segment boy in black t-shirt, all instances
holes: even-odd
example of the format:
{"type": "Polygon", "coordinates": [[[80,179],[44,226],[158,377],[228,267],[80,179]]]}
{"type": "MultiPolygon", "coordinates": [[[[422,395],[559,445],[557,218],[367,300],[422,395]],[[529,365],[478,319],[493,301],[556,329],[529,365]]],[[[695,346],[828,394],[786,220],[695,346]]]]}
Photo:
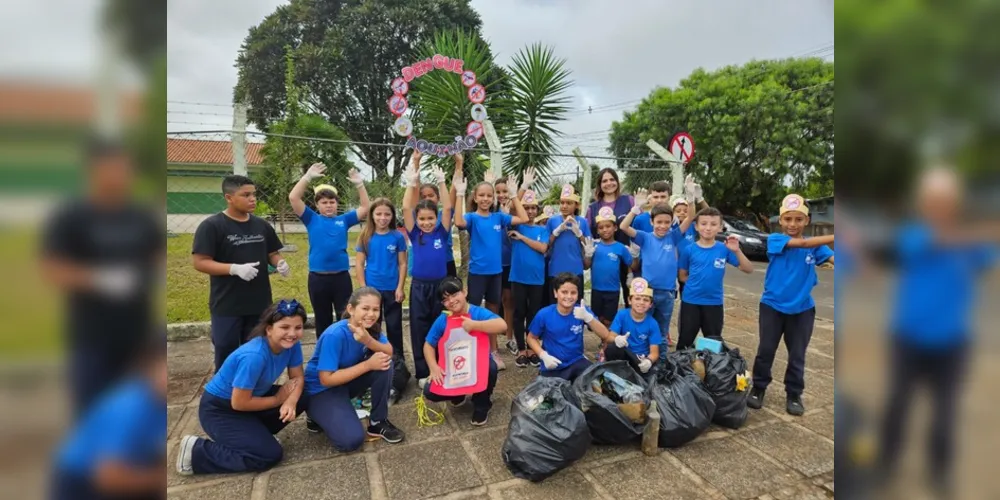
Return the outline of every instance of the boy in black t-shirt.
{"type": "Polygon", "coordinates": [[[215,369],[219,369],[228,355],[239,347],[256,324],[261,314],[272,302],[271,288],[267,268],[268,263],[272,264],[282,276],[287,277],[291,271],[279,251],[283,246],[272,226],[262,219],[252,215],[256,205],[255,186],[251,179],[240,175],[230,175],[223,180],[222,191],[227,203],[226,210],[205,219],[196,230],[192,251],[193,263],[196,270],[210,275],[210,303],[212,343],[215,349],[215,369]]]}

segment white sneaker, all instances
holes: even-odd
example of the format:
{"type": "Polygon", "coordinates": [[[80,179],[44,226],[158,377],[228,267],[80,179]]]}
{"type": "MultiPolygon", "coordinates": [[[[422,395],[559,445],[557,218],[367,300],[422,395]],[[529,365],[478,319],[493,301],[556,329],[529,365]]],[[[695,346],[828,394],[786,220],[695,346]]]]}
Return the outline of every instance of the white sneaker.
{"type": "Polygon", "coordinates": [[[499,351],[494,351],[492,354],[494,360],[497,366],[497,371],[501,371],[506,369],[506,365],[501,358],[499,351]]]}
{"type": "Polygon", "coordinates": [[[423,391],[428,382],[429,378],[424,378],[418,379],[417,383],[421,391],[423,391]]]}
{"type": "Polygon", "coordinates": [[[189,435],[185,435],[181,441],[179,447],[176,464],[176,469],[179,474],[188,476],[193,475],[193,469],[191,464],[193,449],[199,438],[197,436],[189,435]]]}
{"type": "Polygon", "coordinates": [[[512,338],[507,341],[506,346],[508,350],[512,356],[517,356],[520,352],[518,348],[517,343],[515,339],[512,338]]]}

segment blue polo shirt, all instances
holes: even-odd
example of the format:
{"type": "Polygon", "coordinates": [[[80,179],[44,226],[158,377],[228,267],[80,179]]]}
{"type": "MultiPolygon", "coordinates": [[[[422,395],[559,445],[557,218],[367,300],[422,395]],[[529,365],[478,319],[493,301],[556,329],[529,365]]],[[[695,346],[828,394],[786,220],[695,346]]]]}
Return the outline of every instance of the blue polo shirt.
{"type": "Polygon", "coordinates": [[[685,286],[682,301],[690,304],[710,306],[723,305],[724,285],[724,279],[727,263],[735,267],[739,266],[739,258],[721,242],[716,241],[712,247],[705,248],[696,243],[687,246],[681,251],[678,268],[688,271],[689,276],[685,286]]]}
{"type": "MultiPolygon", "coordinates": [[[[582,245],[580,241],[572,231],[564,230],[558,235],[550,246],[550,254],[548,270],[548,276],[555,276],[566,271],[577,276],[584,273],[583,264],[582,245]]],[[[565,218],[561,215],[556,215],[549,219],[546,226],[547,231],[552,234],[554,230],[560,226],[565,218]]],[[[575,220],[585,238],[591,236],[589,225],[583,217],[575,216],[575,220]]]]}
{"type": "MultiPolygon", "coordinates": [[[[545,278],[545,255],[533,249],[523,242],[515,240],[512,244],[512,263],[509,281],[529,285],[543,285],[545,278]]],[[[523,224],[518,226],[516,230],[529,239],[547,244],[549,239],[549,232],[545,226],[523,224]]]]}
{"type": "Polygon", "coordinates": [[[676,289],[677,269],[678,260],[677,253],[677,246],[683,237],[678,228],[673,226],[662,238],[658,238],[651,232],[637,231],[634,241],[641,249],[640,257],[642,261],[643,271],[643,276],[654,290],[664,290],[671,291],[676,289]]]}
{"type": "Polygon", "coordinates": [[[349,258],[347,252],[348,230],[359,223],[357,212],[353,210],[343,215],[332,217],[321,216],[307,206],[300,219],[306,227],[308,235],[309,247],[309,270],[313,272],[337,272],[349,270],[349,258]]]}
{"type": "MultiPolygon", "coordinates": [[[[436,349],[440,340],[443,336],[449,315],[445,313],[441,313],[431,326],[425,339],[426,343],[436,349]]],[[[500,317],[485,308],[470,304],[468,313],[471,319],[475,321],[486,321],[499,318],[500,317]]]]}
{"type": "MultiPolygon", "coordinates": [[[[767,251],[770,261],[766,271],[761,302],[784,314],[798,314],[816,306],[810,292],[818,283],[815,266],[824,262],[834,255],[833,251],[826,245],[815,248],[788,248],[787,244],[792,237],[782,233],[772,233],[768,238],[767,251]]],[[[687,286],[684,293],[687,295],[687,286]]]]}
{"type": "MultiPolygon", "coordinates": [[[[328,327],[318,339],[313,355],[305,367],[305,391],[310,396],[320,393],[329,388],[322,385],[319,379],[319,371],[325,371],[333,372],[342,368],[349,368],[359,363],[365,358],[367,349],[364,345],[354,339],[353,334],[347,324],[347,320],[341,320],[328,327]]],[[[383,344],[388,343],[385,333],[381,333],[377,341],[383,344]]]]}
{"type": "Polygon", "coordinates": [[[97,468],[105,461],[115,461],[139,467],[149,467],[160,463],[165,455],[167,421],[165,408],[167,400],[146,380],[139,377],[125,380],[96,401],[81,419],[57,451],[55,460],[57,469],[80,478],[93,478],[97,468]]]}
{"type": "Polygon", "coordinates": [[[395,229],[385,234],[373,234],[367,246],[367,251],[359,244],[356,248],[357,253],[365,255],[365,281],[367,285],[375,288],[380,291],[392,291],[397,288],[399,277],[399,269],[398,254],[408,251],[405,237],[395,229]]]}
{"type": "Polygon", "coordinates": [[[615,241],[610,244],[595,242],[595,251],[591,265],[591,281],[593,290],[605,292],[618,292],[620,288],[620,264],[624,263],[627,267],[632,264],[632,257],[627,247],[619,242],[615,241]]]}
{"type": "Polygon", "coordinates": [[[618,311],[608,330],[618,335],[624,335],[629,334],[628,341],[628,347],[634,354],[648,356],[650,352],[650,345],[660,346],[664,341],[658,324],[651,314],[646,314],[644,319],[638,322],[632,317],[631,309],[624,309],[618,311]]]}
{"type": "MultiPolygon", "coordinates": [[[[547,353],[563,362],[557,369],[568,366],[573,363],[584,358],[584,322],[574,317],[572,311],[565,316],[560,313],[556,304],[552,304],[538,311],[530,325],[528,331],[542,341],[542,347],[547,353]]],[[[548,371],[543,363],[539,369],[544,372],[548,371]]],[[[593,313],[588,306],[588,312],[593,313]]]]}
{"type": "Polygon", "coordinates": [[[923,224],[911,223],[901,229],[898,238],[898,251],[900,266],[895,303],[891,322],[893,335],[918,347],[940,350],[962,345],[969,340],[972,333],[978,283],[996,263],[1000,252],[995,244],[966,244],[946,245],[936,242],[931,228],[923,224]]]}
{"type": "Polygon", "coordinates": [[[414,262],[419,262],[420,266],[412,266],[411,276],[416,279],[432,281],[443,279],[447,274],[447,256],[450,252],[446,242],[452,237],[439,222],[431,233],[424,233],[417,225],[413,225],[413,230],[408,233],[414,262]]]}
{"type": "Polygon", "coordinates": [[[501,212],[492,212],[486,216],[475,213],[468,213],[464,215],[467,230],[470,235],[470,258],[469,273],[479,275],[493,275],[502,273],[502,249],[506,231],[510,228],[513,217],[509,214],[505,214],[501,212]]]}
{"type": "Polygon", "coordinates": [[[653,232],[653,228],[650,215],[648,211],[640,214],[634,217],[631,227],[637,231],[642,231],[646,232],[651,233],[653,232]]]}
{"type": "Polygon", "coordinates": [[[222,366],[205,387],[206,392],[223,399],[232,399],[232,388],[247,390],[252,390],[253,397],[261,397],[268,392],[286,368],[300,367],[303,363],[303,355],[300,343],[296,343],[292,348],[284,350],[280,353],[274,354],[269,347],[266,337],[260,336],[252,339],[238,348],[226,358],[222,366]]]}

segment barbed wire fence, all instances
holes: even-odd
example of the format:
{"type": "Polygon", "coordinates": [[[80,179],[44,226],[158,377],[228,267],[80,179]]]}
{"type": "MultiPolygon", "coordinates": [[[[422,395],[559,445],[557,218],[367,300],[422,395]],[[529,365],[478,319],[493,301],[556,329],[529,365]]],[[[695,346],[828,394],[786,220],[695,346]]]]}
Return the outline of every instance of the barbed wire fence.
{"type": "MultiPolygon", "coordinates": [[[[283,252],[293,271],[289,279],[271,274],[273,297],[291,297],[307,300],[308,244],[306,230],[289,206],[288,195],[303,173],[305,165],[270,165],[264,149],[268,142],[283,141],[301,146],[322,158],[323,144],[348,142],[246,131],[213,130],[168,133],[167,217],[168,239],[168,286],[167,309],[168,322],[208,321],[208,276],[193,270],[190,257],[194,233],[204,219],[225,209],[226,205],[221,189],[222,179],[234,171],[233,139],[242,142],[247,175],[254,180],[257,190],[256,215],[270,222],[285,245],[283,252]]],[[[671,171],[668,163],[650,152],[650,158],[622,158],[584,153],[576,150],[550,155],[551,160],[540,181],[533,187],[545,206],[551,206],[557,214],[559,191],[564,184],[571,184],[583,200],[581,216],[593,199],[599,171],[607,167],[617,171],[624,192],[629,193],[637,186],[648,188],[655,181],[671,181],[671,171]],[[620,170],[620,164],[641,165],[620,170]]],[[[347,169],[353,166],[362,172],[370,198],[387,197],[399,208],[404,190],[401,175],[378,176],[372,168],[354,157],[349,162],[327,171],[328,176],[311,184],[329,183],[338,188],[341,200],[338,211],[342,213],[354,209],[358,202],[357,193],[346,179],[347,169]]],[[[455,230],[456,262],[462,263],[467,243],[455,230]]],[[[488,162],[489,149],[481,148],[468,151],[467,155],[480,155],[488,162]]],[[[353,268],[354,240],[360,229],[359,225],[354,230],[348,246],[353,268]]],[[[367,144],[386,148],[386,153],[403,148],[403,144],[367,144]]],[[[307,205],[312,206],[312,185],[303,198],[307,205]]],[[[470,186],[477,180],[470,175],[470,186]]]]}

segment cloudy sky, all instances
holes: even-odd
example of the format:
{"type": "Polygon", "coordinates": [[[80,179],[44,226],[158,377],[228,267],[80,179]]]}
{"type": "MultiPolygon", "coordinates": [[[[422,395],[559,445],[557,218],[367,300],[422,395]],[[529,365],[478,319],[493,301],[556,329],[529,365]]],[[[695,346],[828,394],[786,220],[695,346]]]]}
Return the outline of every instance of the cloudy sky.
{"type": "MultiPolygon", "coordinates": [[[[536,41],[553,46],[557,55],[564,58],[576,84],[571,88],[572,110],[561,129],[566,136],[560,144],[567,150],[578,145],[588,154],[601,154],[607,145],[606,136],[611,124],[657,86],[674,86],[698,66],[708,69],[760,59],[813,55],[833,59],[834,24],[832,0],[776,0],[762,3],[743,0],[686,1],[638,0],[615,2],[603,0],[510,0],[502,1],[472,0],[482,19],[484,34],[502,64],[506,64],[517,50],[536,41]]],[[[168,14],[169,52],[168,131],[186,131],[228,129],[232,125],[231,96],[237,77],[234,60],[247,31],[286,0],[170,0],[168,14]]]]}

